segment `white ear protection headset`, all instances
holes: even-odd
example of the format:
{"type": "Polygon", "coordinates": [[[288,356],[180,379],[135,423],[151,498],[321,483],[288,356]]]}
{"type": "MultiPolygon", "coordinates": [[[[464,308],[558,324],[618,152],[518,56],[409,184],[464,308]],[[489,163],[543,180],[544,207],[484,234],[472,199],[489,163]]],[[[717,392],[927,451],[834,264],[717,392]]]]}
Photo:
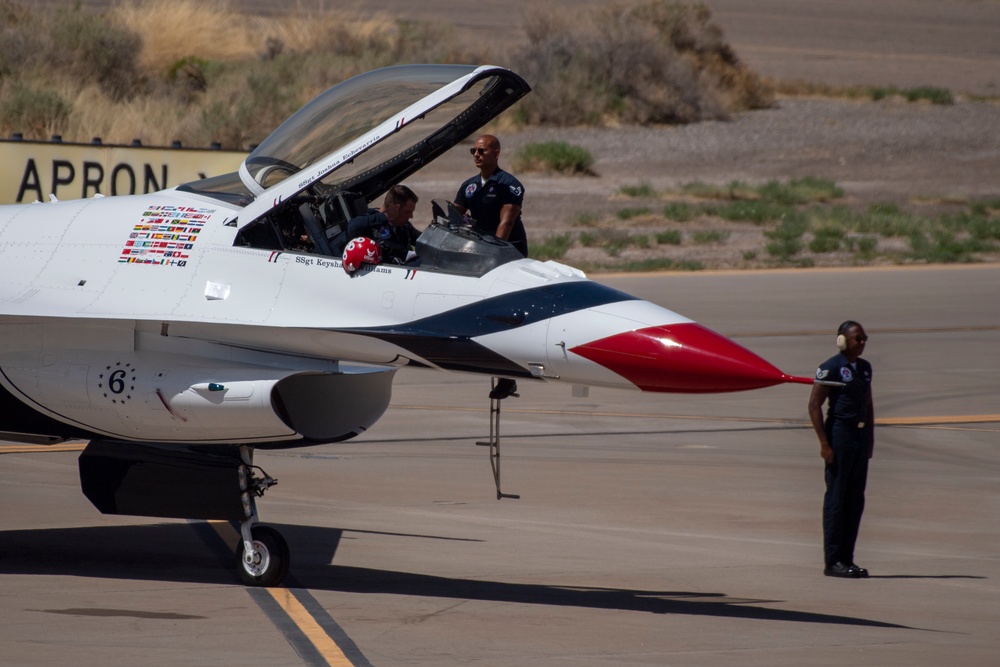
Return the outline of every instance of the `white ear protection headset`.
{"type": "Polygon", "coordinates": [[[854,321],[848,320],[841,324],[838,330],[838,334],[836,340],[836,346],[841,351],[845,351],[847,348],[847,339],[845,335],[846,331],[851,327],[859,324],[854,321]]]}

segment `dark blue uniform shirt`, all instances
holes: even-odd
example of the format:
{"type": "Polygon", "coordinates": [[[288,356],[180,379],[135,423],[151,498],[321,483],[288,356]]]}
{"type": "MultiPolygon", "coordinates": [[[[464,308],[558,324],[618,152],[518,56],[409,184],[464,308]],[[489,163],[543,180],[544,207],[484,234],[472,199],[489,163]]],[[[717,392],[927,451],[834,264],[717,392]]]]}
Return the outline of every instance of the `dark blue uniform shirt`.
{"type": "Polygon", "coordinates": [[[858,358],[853,367],[843,354],[839,353],[820,365],[816,373],[816,379],[846,383],[844,387],[830,387],[826,423],[828,427],[832,421],[850,422],[856,425],[867,420],[872,377],[872,367],[866,360],[858,358]]]}
{"type": "MultiPolygon", "coordinates": [[[[476,221],[476,230],[495,236],[500,223],[500,213],[504,205],[511,204],[521,207],[523,202],[524,188],[516,178],[498,167],[484,184],[479,173],[463,182],[458,191],[454,203],[467,210],[476,221]]],[[[507,240],[517,248],[525,257],[528,253],[526,233],[519,213],[507,240]]]]}

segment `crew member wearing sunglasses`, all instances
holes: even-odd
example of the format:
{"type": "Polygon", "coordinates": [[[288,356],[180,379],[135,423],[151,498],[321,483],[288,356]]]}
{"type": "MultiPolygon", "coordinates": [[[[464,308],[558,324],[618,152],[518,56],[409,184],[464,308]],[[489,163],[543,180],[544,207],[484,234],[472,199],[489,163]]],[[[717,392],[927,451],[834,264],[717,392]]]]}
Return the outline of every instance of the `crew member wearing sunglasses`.
{"type": "Polygon", "coordinates": [[[524,195],[524,187],[514,176],[500,168],[498,164],[501,149],[499,140],[493,135],[484,135],[478,138],[470,150],[479,173],[462,183],[454,200],[455,207],[463,214],[468,213],[475,221],[475,229],[508,241],[524,256],[528,255],[527,239],[521,216],[521,212],[524,195]]]}
{"type": "Polygon", "coordinates": [[[854,550],[865,502],[865,491],[869,462],[874,448],[874,412],[871,387],[872,379],[872,365],[861,358],[868,338],[861,324],[849,319],[838,328],[836,342],[840,352],[823,363],[817,370],[808,406],[809,415],[820,444],[820,453],[825,462],[826,490],[823,507],[823,522],[825,563],[824,574],[831,577],[860,578],[868,577],[868,571],[854,563],[854,550]],[[825,421],[822,410],[823,402],[829,402],[825,421]]]}

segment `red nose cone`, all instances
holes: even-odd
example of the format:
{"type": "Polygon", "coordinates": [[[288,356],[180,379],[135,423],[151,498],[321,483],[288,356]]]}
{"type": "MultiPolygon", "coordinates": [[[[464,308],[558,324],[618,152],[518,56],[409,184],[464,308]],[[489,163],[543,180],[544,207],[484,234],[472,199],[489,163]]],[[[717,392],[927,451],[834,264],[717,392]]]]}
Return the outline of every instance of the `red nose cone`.
{"type": "Polygon", "coordinates": [[[687,393],[708,393],[741,391],[767,387],[786,382],[812,383],[811,379],[787,375],[757,355],[732,341],[696,323],[685,323],[648,328],[622,333],[576,347],[571,351],[605,367],[624,377],[644,391],[687,393]]]}

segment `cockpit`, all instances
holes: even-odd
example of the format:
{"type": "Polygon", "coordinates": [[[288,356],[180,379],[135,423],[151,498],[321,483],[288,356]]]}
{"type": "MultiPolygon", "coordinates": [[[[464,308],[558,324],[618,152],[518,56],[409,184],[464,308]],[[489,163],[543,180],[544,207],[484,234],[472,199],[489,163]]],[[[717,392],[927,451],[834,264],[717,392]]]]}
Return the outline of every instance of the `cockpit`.
{"type": "MultiPolygon", "coordinates": [[[[450,65],[411,65],[385,68],[354,77],[324,92],[285,121],[246,158],[239,172],[186,184],[179,189],[217,198],[242,207],[235,246],[340,257],[346,242],[347,223],[353,216],[362,215],[387,191],[462,141],[529,92],[530,88],[521,77],[503,68],[450,65]]],[[[433,202],[434,220],[416,242],[421,269],[478,276],[498,265],[522,257],[509,243],[474,231],[445,200],[433,202]]]]}

